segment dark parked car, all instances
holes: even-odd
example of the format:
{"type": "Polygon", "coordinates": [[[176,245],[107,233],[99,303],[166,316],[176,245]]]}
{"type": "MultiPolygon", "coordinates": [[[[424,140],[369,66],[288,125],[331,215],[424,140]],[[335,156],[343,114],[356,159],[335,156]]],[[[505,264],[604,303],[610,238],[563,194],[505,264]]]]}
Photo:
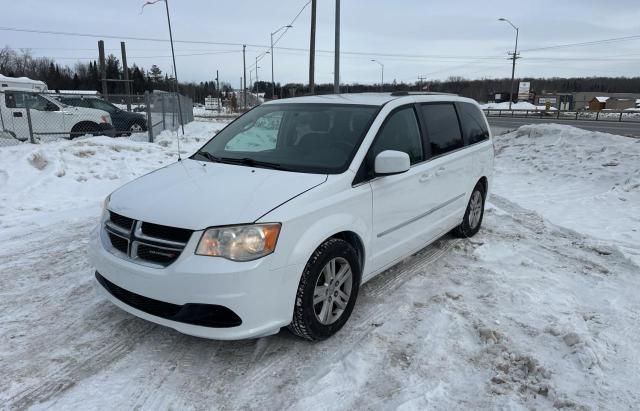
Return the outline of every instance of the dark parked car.
{"type": "Polygon", "coordinates": [[[96,97],[78,96],[62,96],[56,98],[61,102],[68,105],[73,106],[91,108],[103,110],[109,113],[117,135],[129,135],[132,133],[143,132],[147,131],[147,121],[144,115],[123,110],[119,108],[111,103],[96,97]]]}

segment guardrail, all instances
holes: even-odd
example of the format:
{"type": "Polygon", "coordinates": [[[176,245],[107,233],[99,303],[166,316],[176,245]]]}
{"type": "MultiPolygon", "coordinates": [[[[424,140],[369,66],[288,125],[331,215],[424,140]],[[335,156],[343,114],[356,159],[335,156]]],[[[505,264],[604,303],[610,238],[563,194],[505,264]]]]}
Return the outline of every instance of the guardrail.
{"type": "Polygon", "coordinates": [[[640,123],[640,111],[587,111],[565,110],[524,110],[494,109],[483,109],[487,117],[503,117],[526,118],[554,119],[575,120],[602,121],[629,122],[640,123]]]}

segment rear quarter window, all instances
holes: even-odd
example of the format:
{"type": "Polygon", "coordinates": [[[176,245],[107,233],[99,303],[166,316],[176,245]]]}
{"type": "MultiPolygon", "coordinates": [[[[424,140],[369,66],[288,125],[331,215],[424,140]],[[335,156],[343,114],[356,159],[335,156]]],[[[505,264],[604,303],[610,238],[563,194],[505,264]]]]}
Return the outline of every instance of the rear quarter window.
{"type": "Polygon", "coordinates": [[[483,114],[477,106],[469,103],[458,103],[458,111],[460,116],[460,120],[465,140],[467,144],[475,144],[489,139],[489,132],[483,114]]]}

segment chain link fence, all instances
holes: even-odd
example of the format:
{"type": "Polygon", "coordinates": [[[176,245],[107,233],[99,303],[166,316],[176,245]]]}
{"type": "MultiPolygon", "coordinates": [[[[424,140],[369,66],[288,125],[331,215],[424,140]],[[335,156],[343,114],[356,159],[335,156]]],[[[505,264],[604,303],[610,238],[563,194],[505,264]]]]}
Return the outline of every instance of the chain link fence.
{"type": "Polygon", "coordinates": [[[155,137],[164,130],[175,130],[181,125],[193,121],[192,102],[190,98],[174,93],[160,92],[146,93],[142,95],[111,95],[105,100],[96,93],[69,93],[35,92],[23,90],[0,90],[0,147],[25,143],[37,144],[62,139],[71,139],[87,135],[104,135],[112,137],[126,137],[139,141],[153,142],[155,137]]]}

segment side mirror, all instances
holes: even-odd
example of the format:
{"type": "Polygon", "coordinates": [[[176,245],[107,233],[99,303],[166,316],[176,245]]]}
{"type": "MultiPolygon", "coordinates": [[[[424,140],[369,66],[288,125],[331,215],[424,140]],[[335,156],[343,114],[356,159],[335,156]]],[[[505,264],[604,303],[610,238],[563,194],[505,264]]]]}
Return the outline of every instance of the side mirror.
{"type": "Polygon", "coordinates": [[[410,158],[408,154],[404,152],[392,150],[385,150],[377,155],[375,159],[374,170],[376,175],[388,175],[404,173],[410,169],[410,158]]]}

